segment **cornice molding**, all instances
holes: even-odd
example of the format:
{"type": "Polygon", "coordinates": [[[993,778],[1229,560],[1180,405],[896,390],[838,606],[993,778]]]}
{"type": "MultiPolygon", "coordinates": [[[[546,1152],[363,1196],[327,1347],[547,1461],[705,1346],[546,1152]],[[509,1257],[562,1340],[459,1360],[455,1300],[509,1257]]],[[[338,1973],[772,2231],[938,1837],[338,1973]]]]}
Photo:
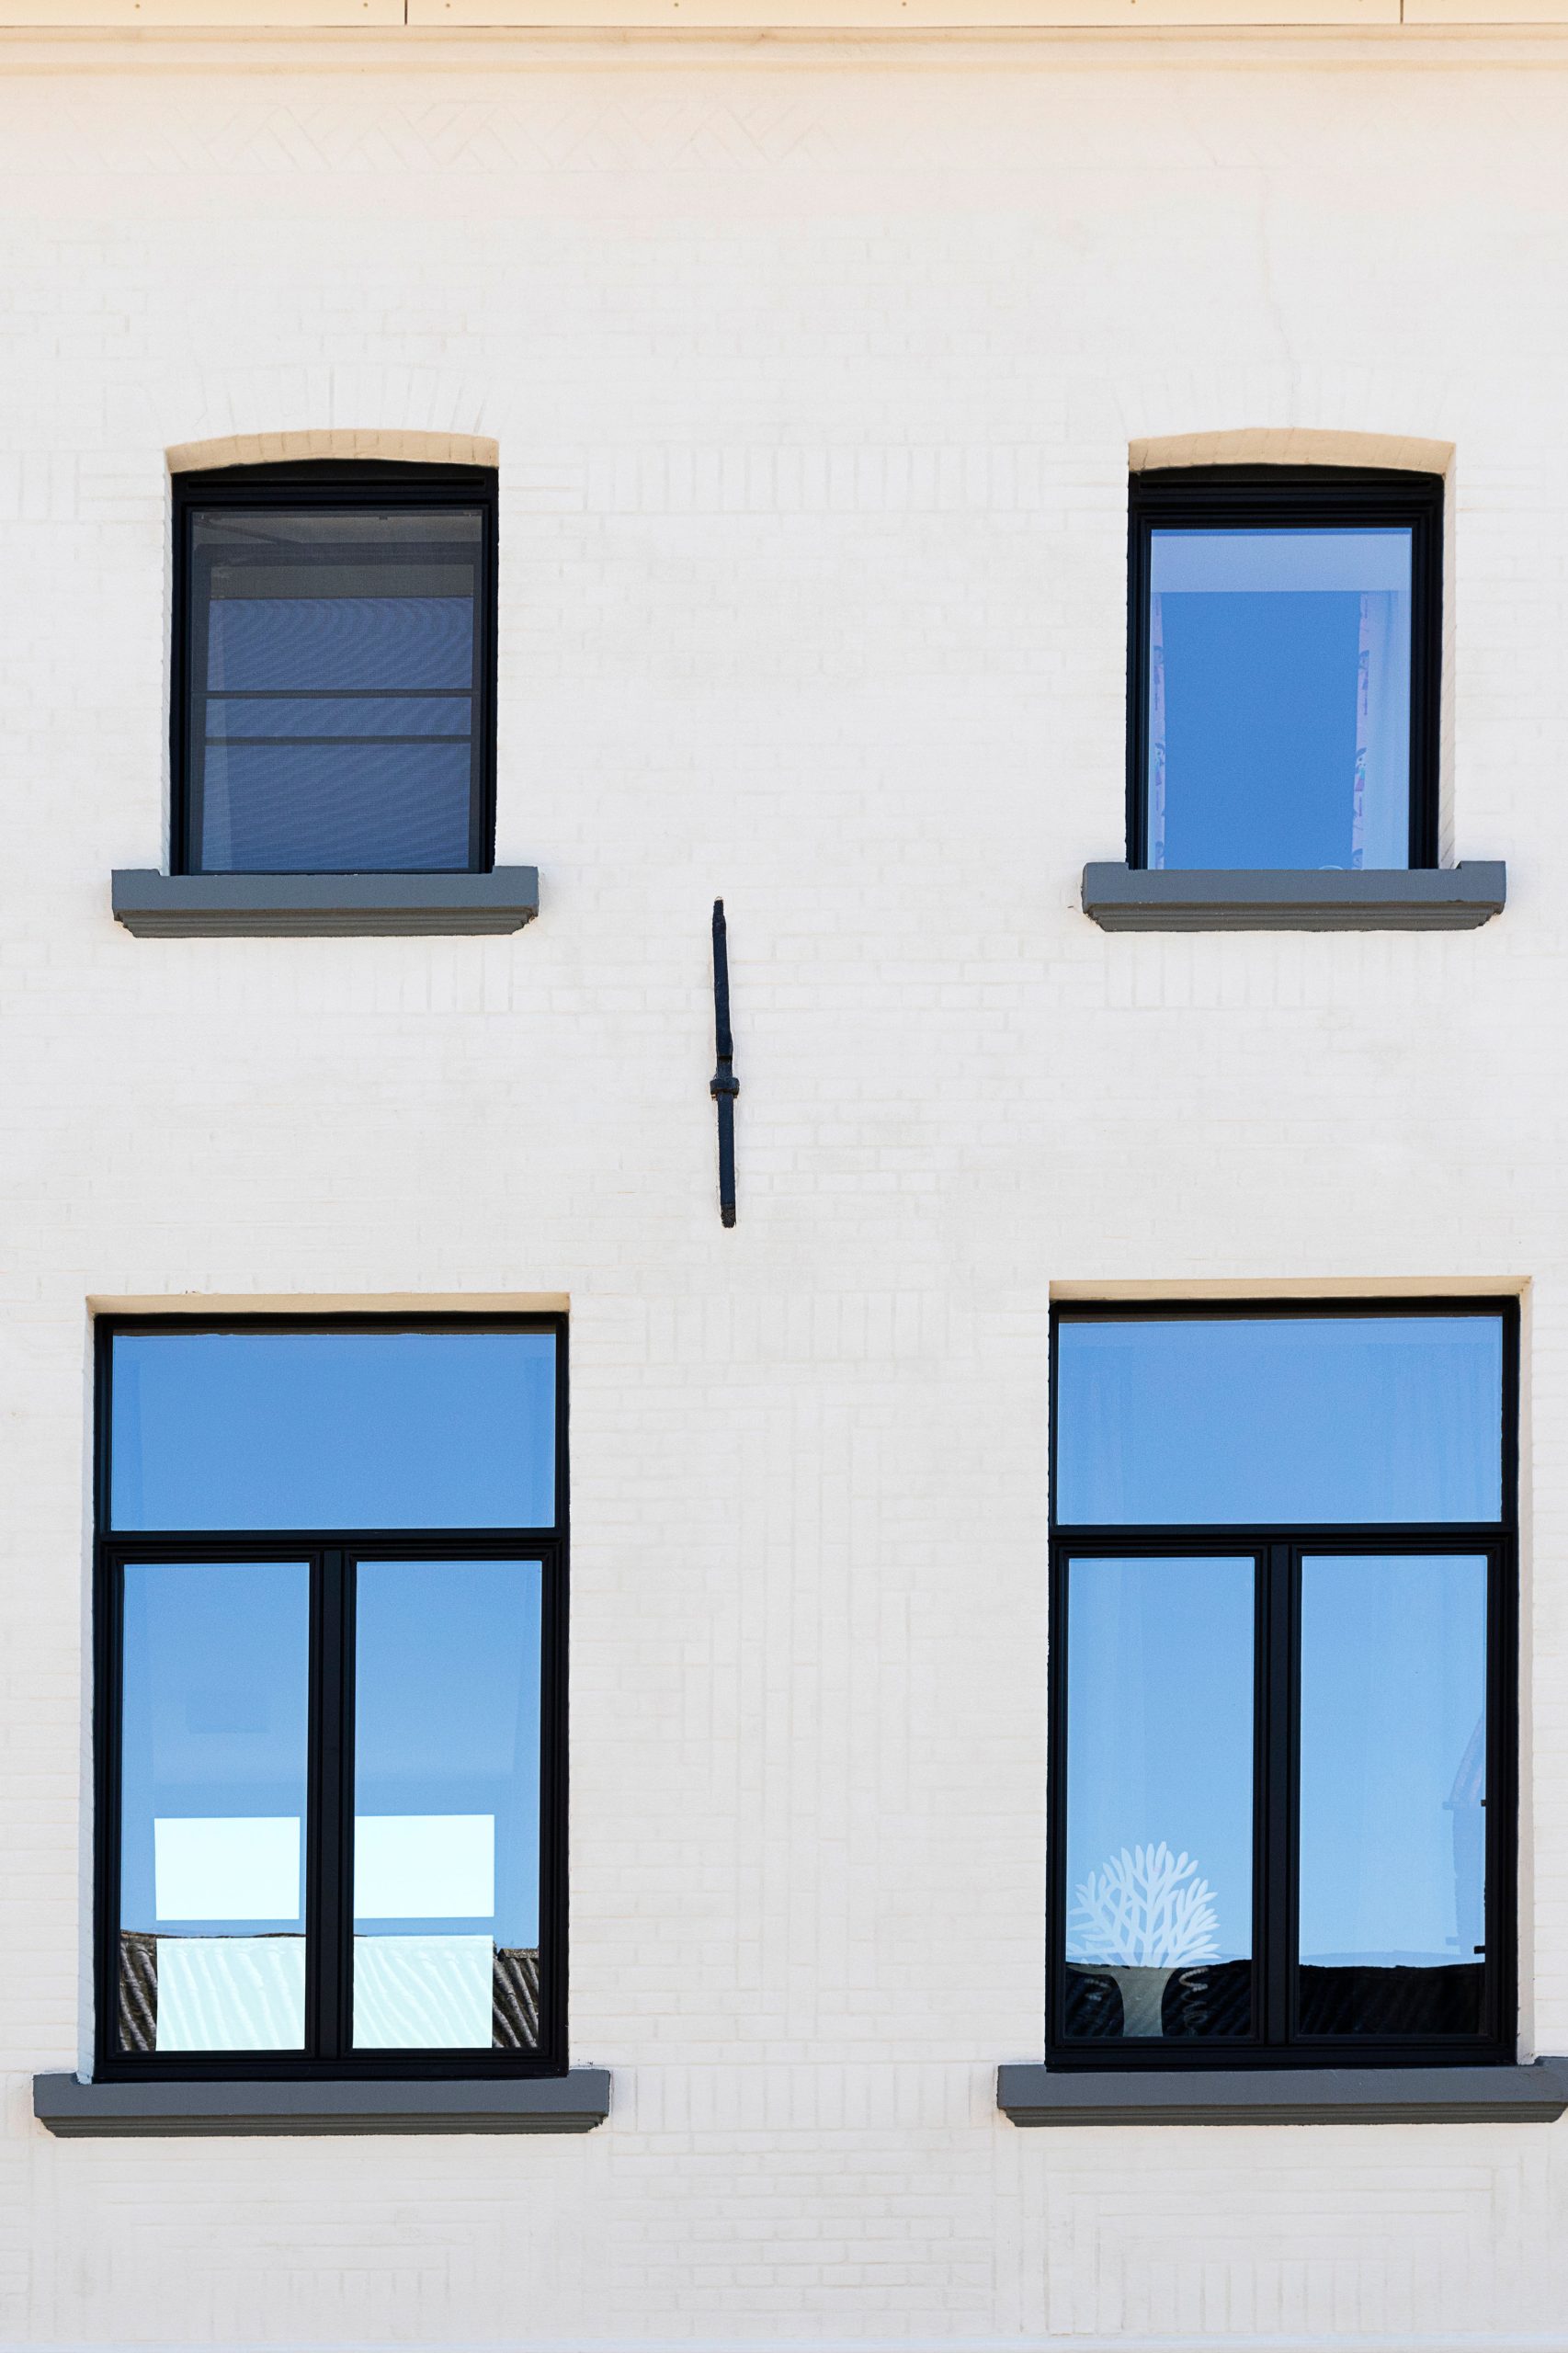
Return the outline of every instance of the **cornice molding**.
{"type": "Polygon", "coordinates": [[[474,43],[493,36],[495,54],[515,55],[521,44],[579,44],[586,55],[642,43],[677,55],[702,47],[851,48],[875,56],[894,50],[971,45],[977,57],[994,55],[997,44],[1030,46],[1041,37],[1108,38],[1108,45],[1191,35],[1206,40],[1299,38],[1311,51],[1331,38],[1374,40],[1380,54],[1489,38],[1507,60],[1526,60],[1532,40],[1544,62],[1560,53],[1554,35],[1568,31],[1568,0],[0,0],[0,58],[36,63],[85,63],[88,50],[113,63],[179,63],[187,54],[210,63],[215,44],[232,44],[232,62],[258,62],[258,48],[322,63],[390,63],[418,52],[424,63],[450,41],[455,62],[477,63],[474,43]]]}

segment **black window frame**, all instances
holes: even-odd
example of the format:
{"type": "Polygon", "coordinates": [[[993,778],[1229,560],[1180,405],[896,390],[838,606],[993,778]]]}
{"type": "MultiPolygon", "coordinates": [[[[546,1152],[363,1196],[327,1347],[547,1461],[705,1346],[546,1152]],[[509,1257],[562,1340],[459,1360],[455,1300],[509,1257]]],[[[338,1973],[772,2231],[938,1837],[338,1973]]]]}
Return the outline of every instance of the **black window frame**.
{"type": "Polygon", "coordinates": [[[1048,1680],[1048,2064],[1064,2071],[1210,2072],[1242,2069],[1515,2064],[1517,2040],[1518,1533],[1519,1302],[1515,1297],[1456,1297],[1061,1302],[1051,1308],[1050,1348],[1050,1457],[1051,1508],[1048,1680]],[[1301,1559],[1338,1553],[1485,1555],[1488,1563],[1487,1751],[1484,2031],[1477,2036],[1387,2040],[1373,2035],[1290,2037],[1296,1995],[1301,1559]],[[1104,1525],[1059,1522],[1056,1513],[1060,1330],[1070,1322],[1465,1316],[1502,1318],[1502,1502],[1496,1522],[1104,1525]],[[1206,2041],[1176,2036],[1161,2042],[1067,2036],[1065,2029],[1068,1912],[1066,1703],[1070,1624],[1066,1587],[1071,1559],[1253,1556],[1256,1606],[1253,1810],[1254,1859],[1251,2034],[1206,2041]]]}
{"type": "MultiPolygon", "coordinates": [[[[462,869],[376,869],[376,872],[492,872],[495,863],[498,479],[494,469],[405,461],[316,460],[184,472],[172,476],[174,549],[170,730],[171,788],[170,869],[176,875],[230,871],[199,865],[199,809],[191,728],[195,658],[192,626],[195,590],[192,518],[197,511],[215,507],[236,512],[342,507],[426,512],[444,506],[481,510],[481,581],[475,616],[477,683],[473,697],[474,767],[470,802],[468,865],[462,869]]],[[[350,870],[313,869],[290,871],[337,872],[350,870]]]]}
{"type": "Polygon", "coordinates": [[[95,1321],[95,2078],[101,2081],[438,2080],[562,2075],[567,2072],[568,1320],[563,1314],[348,1314],[104,1315],[95,1321]],[[125,1563],[184,1561],[309,1560],[311,1571],[310,1747],[306,1839],[306,2050],[302,2052],[130,2053],[118,2046],[122,1571],[125,1563]],[[355,2052],[348,2045],[351,2015],[354,1677],[353,1563],[377,1559],[536,1559],[541,1565],[540,2049],[531,2052],[483,2049],[355,2052]],[[230,1333],[549,1333],[555,1337],[555,1521],[549,1529],[113,1531],[109,1507],[112,1343],[120,1335],[230,1333]]]}
{"type": "Polygon", "coordinates": [[[1444,482],[1441,476],[1402,470],[1251,465],[1159,469],[1131,475],[1129,502],[1129,576],[1127,863],[1133,870],[1147,869],[1147,779],[1149,702],[1151,538],[1153,529],[1411,528],[1412,540],[1410,793],[1409,859],[1405,870],[1437,868],[1439,861],[1444,482]]]}

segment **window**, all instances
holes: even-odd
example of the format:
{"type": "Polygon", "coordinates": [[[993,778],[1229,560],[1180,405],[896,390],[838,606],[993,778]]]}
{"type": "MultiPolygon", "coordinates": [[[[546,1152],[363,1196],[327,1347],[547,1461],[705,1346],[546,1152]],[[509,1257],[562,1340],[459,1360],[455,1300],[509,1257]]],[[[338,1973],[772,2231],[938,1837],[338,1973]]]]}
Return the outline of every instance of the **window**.
{"type": "Polygon", "coordinates": [[[1050,2042],[1053,2065],[1344,2064],[1353,2061],[1512,2060],[1514,2031],[1515,1455],[1517,1311],[1510,1302],[1420,1305],[1059,1310],[1054,1326],[1050,2042]]]}
{"type": "Polygon", "coordinates": [[[175,479],[176,586],[173,718],[175,870],[210,873],[487,870],[492,864],[495,556],[495,478],[483,470],[392,465],[249,467],[175,479]]]}
{"type": "Polygon", "coordinates": [[[1442,481],[1423,474],[1228,468],[1135,475],[1131,486],[1129,864],[1153,870],[1392,870],[1437,865],[1442,481]]]}
{"type": "Polygon", "coordinates": [[[99,2052],[101,2076],[546,2073],[563,2068],[563,1327],[552,1320],[287,1323],[267,1319],[233,1324],[109,1321],[100,1327],[97,1572],[99,2052]]]}

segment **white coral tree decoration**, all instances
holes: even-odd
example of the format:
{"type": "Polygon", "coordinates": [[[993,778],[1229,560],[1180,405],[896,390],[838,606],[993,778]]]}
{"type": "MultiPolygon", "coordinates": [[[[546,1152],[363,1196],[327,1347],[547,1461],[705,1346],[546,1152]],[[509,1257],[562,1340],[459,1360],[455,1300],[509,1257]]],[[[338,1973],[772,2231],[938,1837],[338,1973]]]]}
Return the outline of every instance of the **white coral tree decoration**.
{"type": "Polygon", "coordinates": [[[1176,1856],[1164,1842],[1122,1849],[1078,1886],[1069,1926],[1074,1965],[1111,1977],[1122,1998],[1124,2036],[1161,2035],[1163,1996],[1169,1977],[1178,1969],[1219,1958],[1218,1922],[1212,1890],[1187,1852],[1176,1856]]]}
{"type": "Polygon", "coordinates": [[[1210,1884],[1197,1875],[1198,1863],[1184,1851],[1176,1857],[1163,1839],[1158,1845],[1124,1848],[1078,1887],[1072,1919],[1073,1940],[1088,1959],[1122,1966],[1179,1967],[1219,1957],[1218,1918],[1210,1884]]]}

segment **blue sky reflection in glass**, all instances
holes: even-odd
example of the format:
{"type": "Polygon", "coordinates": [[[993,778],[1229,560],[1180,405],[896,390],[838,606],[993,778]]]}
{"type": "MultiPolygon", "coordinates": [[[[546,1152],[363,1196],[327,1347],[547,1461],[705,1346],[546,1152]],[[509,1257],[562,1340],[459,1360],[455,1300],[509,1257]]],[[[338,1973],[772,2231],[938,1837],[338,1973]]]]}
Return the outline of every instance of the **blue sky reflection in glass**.
{"type": "Polygon", "coordinates": [[[494,1979],[537,1985],[539,1933],[542,1574],[539,1563],[525,1561],[363,1561],[357,1570],[355,1778],[355,2047],[491,2048],[494,1979]]]}
{"type": "Polygon", "coordinates": [[[1158,529],[1152,532],[1146,773],[1147,864],[1153,869],[1400,869],[1409,864],[1412,530],[1404,529],[1158,529]]]}
{"type": "Polygon", "coordinates": [[[1368,1967],[1475,1966],[1483,1939],[1487,1570],[1484,1556],[1308,1557],[1301,1565],[1301,1643],[1300,1958],[1308,1964],[1368,1967]]]}
{"type": "Polygon", "coordinates": [[[1255,1570],[1251,1558],[1074,1559],[1069,1565],[1066,1958],[1074,1969],[1118,1976],[1127,2034],[1158,2033],[1165,1981],[1177,1967],[1247,1959],[1252,1949],[1255,1570]]]}
{"type": "Polygon", "coordinates": [[[306,1807],[310,1569],[305,1563],[127,1563],[124,1573],[120,1868],[120,1979],[147,1985],[154,2005],[157,2051],[302,2049],[304,2037],[303,1824],[306,1807]]]}
{"type": "Polygon", "coordinates": [[[550,1332],[303,1332],[118,1333],[112,1345],[111,1526],[121,1530],[340,1529],[550,1527],[555,1516],[555,1336],[550,1332]]]}
{"type": "Polygon", "coordinates": [[[1171,1317],[1063,1319],[1058,1329],[1056,1517],[1062,1525],[1306,1525],[1342,1522],[1496,1521],[1502,1510],[1503,1324],[1496,1313],[1171,1317]]]}

